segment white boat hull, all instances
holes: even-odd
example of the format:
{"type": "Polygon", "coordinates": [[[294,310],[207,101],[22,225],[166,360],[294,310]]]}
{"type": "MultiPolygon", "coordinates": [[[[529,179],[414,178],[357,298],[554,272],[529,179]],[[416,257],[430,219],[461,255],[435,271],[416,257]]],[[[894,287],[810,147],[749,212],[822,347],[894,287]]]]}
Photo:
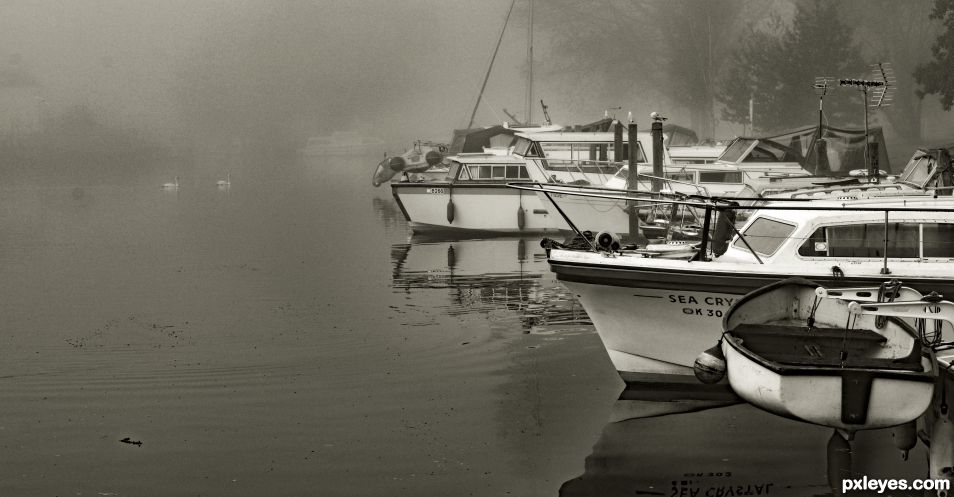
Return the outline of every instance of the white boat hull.
{"type": "MultiPolygon", "coordinates": [[[[766,411],[801,421],[851,431],[861,429],[875,429],[896,426],[914,420],[923,414],[929,406],[933,395],[934,383],[930,382],[876,377],[872,381],[866,421],[863,425],[847,424],[842,421],[842,378],[836,375],[792,374],[783,375],[768,369],[740,352],[727,341],[723,341],[722,348],[726,358],[728,380],[736,394],[748,402],[766,411]]],[[[924,369],[931,369],[931,364],[924,364],[924,369]]]]}
{"type": "Polygon", "coordinates": [[[552,206],[544,206],[536,195],[510,188],[505,185],[469,185],[465,187],[429,183],[413,184],[392,184],[392,190],[413,231],[456,230],[487,231],[513,233],[558,231],[571,229],[553,210],[552,206]],[[448,201],[453,203],[453,222],[448,219],[448,201]],[[524,222],[522,228],[519,223],[518,212],[522,207],[524,214],[524,222]]]}
{"type": "Polygon", "coordinates": [[[731,294],[702,292],[687,290],[671,290],[621,287],[563,281],[564,285],[578,298],[590,317],[615,367],[620,374],[641,373],[692,375],[693,362],[700,352],[719,340],[722,316],[740,296],[731,294]],[[640,316],[637,321],[632,316],[640,316]]]}

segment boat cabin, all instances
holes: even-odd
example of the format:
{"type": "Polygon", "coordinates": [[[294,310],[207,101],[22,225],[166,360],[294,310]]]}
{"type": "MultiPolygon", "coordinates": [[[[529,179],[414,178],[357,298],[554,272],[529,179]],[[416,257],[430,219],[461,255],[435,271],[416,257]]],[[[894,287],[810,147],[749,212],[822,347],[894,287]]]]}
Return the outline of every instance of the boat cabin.
{"type": "Polygon", "coordinates": [[[450,163],[445,181],[455,184],[500,183],[504,184],[508,182],[521,181],[544,181],[540,174],[531,175],[526,162],[513,156],[499,155],[491,153],[464,153],[449,158],[450,163]]]}
{"type": "Polygon", "coordinates": [[[814,201],[811,210],[781,210],[761,209],[755,212],[731,241],[720,261],[753,261],[753,253],[762,261],[784,263],[824,262],[834,265],[863,261],[900,260],[954,260],[954,213],[936,210],[954,208],[950,201],[933,199],[909,198],[886,203],[886,198],[848,202],[814,201]],[[873,210],[842,210],[843,207],[873,208],[873,210]],[[818,207],[830,207],[830,210],[813,210],[818,207]]]}
{"type": "MultiPolygon", "coordinates": [[[[625,161],[617,161],[614,132],[546,132],[530,134],[518,132],[513,154],[535,164],[545,172],[550,181],[563,182],[570,182],[582,179],[592,184],[603,184],[615,173],[625,161]]],[[[648,164],[653,154],[652,138],[650,132],[638,132],[637,139],[636,162],[642,164],[648,164]]],[[[624,131],[623,135],[621,157],[629,157],[628,134],[624,131]]],[[[668,154],[664,151],[663,162],[668,165],[672,163],[668,154]]]]}

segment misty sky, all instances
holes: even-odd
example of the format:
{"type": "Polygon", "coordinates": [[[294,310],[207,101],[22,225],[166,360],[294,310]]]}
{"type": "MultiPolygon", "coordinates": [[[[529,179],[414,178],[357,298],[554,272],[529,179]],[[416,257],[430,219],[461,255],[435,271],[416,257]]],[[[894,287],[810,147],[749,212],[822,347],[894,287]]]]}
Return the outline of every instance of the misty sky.
{"type": "MultiPolygon", "coordinates": [[[[362,130],[397,144],[417,139],[449,140],[451,129],[465,127],[511,0],[460,2],[436,0],[132,0],[0,0],[0,70],[16,62],[39,82],[36,92],[44,112],[54,116],[82,104],[100,121],[153,132],[165,139],[194,135],[195,126],[218,131],[222,142],[233,136],[277,136],[294,141],[340,129],[362,130]]],[[[618,82],[635,101],[606,97],[592,87],[570,88],[558,80],[577,71],[552,48],[565,29],[542,25],[560,18],[555,2],[536,2],[535,99],[544,98],[556,123],[573,124],[600,119],[604,108],[622,104],[621,117],[631,108],[640,122],[654,109],[686,124],[686,110],[657,96],[651,89],[618,82]]],[[[524,118],[528,1],[518,0],[475,124],[493,125],[506,119],[504,108],[524,118]]],[[[609,64],[630,52],[616,46],[593,46],[594,59],[609,64]]],[[[721,138],[741,132],[741,127],[722,123],[721,138]]],[[[925,106],[925,114],[950,120],[932,104],[925,106]]],[[[927,137],[940,127],[926,126],[927,137]]]]}
{"type": "MultiPolygon", "coordinates": [[[[277,40],[274,53],[264,52],[277,63],[300,71],[303,86],[327,77],[336,79],[335,87],[309,98],[348,101],[336,113],[353,113],[354,127],[387,128],[389,137],[443,139],[449,136],[450,128],[465,126],[510,1],[502,0],[457,3],[429,0],[392,2],[375,0],[310,2],[318,8],[302,10],[315,18],[292,21],[282,18],[282,9],[308,2],[286,2],[239,0],[76,0],[0,0],[0,62],[7,63],[15,56],[41,82],[38,92],[53,113],[75,105],[87,105],[97,117],[113,122],[128,123],[167,134],[175,134],[181,111],[173,100],[183,72],[205,63],[201,57],[229,60],[238,57],[228,51],[228,46],[245,47],[277,40]]],[[[525,8],[515,12],[485,97],[487,103],[477,115],[483,125],[506,119],[499,109],[495,116],[489,105],[523,114],[526,25],[525,8]]],[[[231,76],[223,73],[222,90],[241,81],[227,81],[231,76]]],[[[296,92],[295,88],[268,89],[278,94],[296,92]]],[[[249,63],[264,63],[254,57],[249,63]]]]}

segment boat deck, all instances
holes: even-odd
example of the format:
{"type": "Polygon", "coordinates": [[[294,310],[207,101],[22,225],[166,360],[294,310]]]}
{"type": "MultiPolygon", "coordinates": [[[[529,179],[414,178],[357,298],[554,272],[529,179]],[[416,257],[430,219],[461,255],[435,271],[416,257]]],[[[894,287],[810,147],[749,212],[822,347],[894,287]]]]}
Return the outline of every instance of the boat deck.
{"type": "Polygon", "coordinates": [[[762,324],[740,324],[729,333],[740,339],[743,347],[765,360],[789,366],[879,369],[901,371],[922,371],[919,347],[914,347],[908,356],[900,358],[880,358],[875,356],[887,338],[873,331],[864,329],[853,329],[762,324]],[[845,360],[842,360],[842,352],[846,352],[845,360]]]}

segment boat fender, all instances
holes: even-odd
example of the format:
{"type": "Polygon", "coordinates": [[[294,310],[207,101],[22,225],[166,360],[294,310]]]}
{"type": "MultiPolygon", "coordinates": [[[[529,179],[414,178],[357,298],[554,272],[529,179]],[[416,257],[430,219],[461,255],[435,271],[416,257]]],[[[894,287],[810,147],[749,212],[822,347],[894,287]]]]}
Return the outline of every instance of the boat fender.
{"type": "Polygon", "coordinates": [[[716,220],[716,224],[711,242],[712,252],[717,257],[722,255],[727,251],[736,219],[736,210],[720,210],[716,220]]]}
{"type": "Polygon", "coordinates": [[[452,199],[449,199],[446,209],[446,215],[448,223],[453,224],[455,217],[455,207],[452,199]]]}
{"type": "Polygon", "coordinates": [[[447,250],[447,266],[450,270],[456,268],[456,252],[453,244],[450,244],[447,250]]]}
{"type": "Polygon", "coordinates": [[[597,245],[604,250],[612,252],[620,250],[621,244],[621,238],[615,233],[608,231],[602,231],[597,234],[595,240],[597,245]]]}
{"type": "Polygon", "coordinates": [[[723,379],[726,373],[726,363],[720,342],[700,354],[695,360],[693,366],[693,370],[694,374],[699,381],[706,384],[713,384],[717,383],[723,379]]]}
{"type": "Polygon", "coordinates": [[[917,422],[916,420],[892,428],[892,436],[895,446],[902,451],[902,460],[908,460],[908,452],[916,446],[917,442],[917,422]]]}
{"type": "Polygon", "coordinates": [[[525,226],[526,215],[525,210],[522,206],[518,206],[517,215],[517,225],[518,229],[523,230],[525,226]]]}
{"type": "Polygon", "coordinates": [[[829,484],[832,489],[841,490],[843,480],[851,478],[851,445],[836,429],[829,440],[827,447],[827,471],[829,484]]]}

